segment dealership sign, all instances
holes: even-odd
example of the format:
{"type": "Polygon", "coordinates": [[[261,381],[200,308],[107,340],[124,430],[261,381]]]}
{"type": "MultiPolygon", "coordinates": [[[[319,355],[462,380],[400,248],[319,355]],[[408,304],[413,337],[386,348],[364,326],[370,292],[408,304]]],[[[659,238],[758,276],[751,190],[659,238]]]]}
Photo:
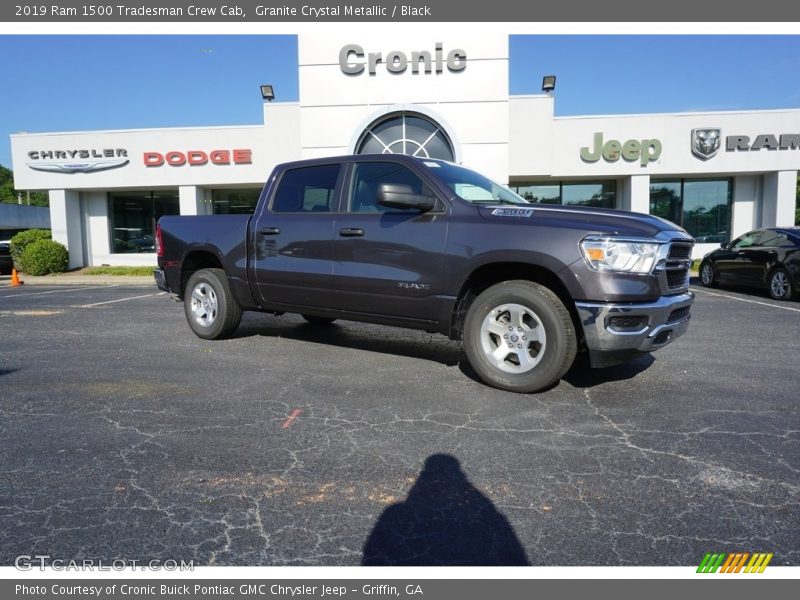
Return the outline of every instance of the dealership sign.
{"type": "Polygon", "coordinates": [[[605,141],[603,132],[596,132],[594,136],[594,142],[591,148],[587,146],[580,149],[580,157],[585,162],[592,163],[597,162],[602,158],[607,162],[613,163],[621,158],[628,162],[639,161],[642,167],[646,167],[651,162],[659,159],[662,151],[662,144],[660,140],[653,138],[639,140],[635,139],[630,139],[623,142],[615,139],[605,141]]]}
{"type": "Polygon", "coordinates": [[[30,161],[26,163],[29,168],[40,171],[71,174],[76,173],[87,173],[101,171],[126,166],[129,162],[127,149],[119,148],[100,149],[36,150],[28,152],[27,156],[30,161]]]}
{"type": "MultiPolygon", "coordinates": [[[[784,133],[782,134],[760,134],[753,137],[745,135],[730,135],[725,138],[725,151],[730,152],[748,152],[764,150],[782,151],[800,149],[800,133],[784,133]]],[[[691,131],[691,149],[693,154],[699,158],[706,160],[716,155],[721,147],[722,141],[722,132],[720,128],[698,128],[691,131]]]]}
{"type": "Polygon", "coordinates": [[[342,72],[348,75],[360,75],[366,70],[369,75],[375,75],[380,64],[389,72],[396,74],[404,73],[410,68],[412,75],[421,73],[430,74],[434,72],[440,74],[446,69],[452,72],[457,72],[465,70],[467,65],[467,53],[462,49],[452,49],[445,55],[442,42],[436,42],[433,52],[427,51],[413,51],[409,53],[398,50],[389,51],[384,55],[380,52],[366,52],[362,46],[355,44],[349,44],[342,47],[339,53],[339,65],[342,72]]]}
{"type": "Polygon", "coordinates": [[[716,155],[721,145],[721,130],[717,128],[692,129],[692,144],[691,148],[694,155],[702,159],[706,160],[716,155]]]}
{"type": "Polygon", "coordinates": [[[800,149],[800,134],[792,133],[785,133],[780,135],[768,134],[761,134],[756,136],[752,142],[749,136],[742,135],[728,136],[726,139],[726,151],[757,151],[762,149],[773,150],[789,150],[800,149]]]}
{"type": "Polygon", "coordinates": [[[209,164],[223,166],[231,164],[235,165],[252,164],[252,150],[248,148],[238,149],[218,149],[209,151],[197,150],[188,150],[184,151],[174,150],[165,152],[149,151],[143,153],[143,162],[146,167],[160,167],[166,164],[173,167],[190,166],[203,166],[209,164]]]}

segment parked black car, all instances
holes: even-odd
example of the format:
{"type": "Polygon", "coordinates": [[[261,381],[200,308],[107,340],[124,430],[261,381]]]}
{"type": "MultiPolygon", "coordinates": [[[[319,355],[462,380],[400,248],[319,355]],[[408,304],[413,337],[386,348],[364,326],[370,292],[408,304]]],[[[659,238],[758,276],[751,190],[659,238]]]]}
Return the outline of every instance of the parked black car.
{"type": "Polygon", "coordinates": [[[707,287],[714,287],[718,284],[726,284],[758,287],[767,289],[773,299],[780,300],[789,300],[796,292],[800,292],[800,227],[789,227],[785,228],[762,228],[747,233],[728,243],[723,243],[720,248],[706,255],[701,263],[699,272],[702,284],[707,287]]]}
{"type": "Polygon", "coordinates": [[[10,253],[10,243],[12,238],[17,234],[27,229],[0,229],[0,275],[8,275],[12,274],[13,264],[13,260],[10,253]]]}
{"type": "Polygon", "coordinates": [[[12,273],[13,264],[12,257],[11,257],[9,244],[4,242],[0,242],[0,275],[8,275],[12,273]]]}

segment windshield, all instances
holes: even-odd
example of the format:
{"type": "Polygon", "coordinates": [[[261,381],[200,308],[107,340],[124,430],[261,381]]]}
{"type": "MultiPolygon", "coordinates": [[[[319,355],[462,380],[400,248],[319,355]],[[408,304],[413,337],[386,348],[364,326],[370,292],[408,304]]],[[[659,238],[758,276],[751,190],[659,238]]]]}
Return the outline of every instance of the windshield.
{"type": "Polygon", "coordinates": [[[440,177],[456,195],[464,200],[474,204],[488,203],[495,204],[529,204],[527,201],[504,186],[494,182],[472,170],[444,162],[426,160],[422,162],[440,177]]]}

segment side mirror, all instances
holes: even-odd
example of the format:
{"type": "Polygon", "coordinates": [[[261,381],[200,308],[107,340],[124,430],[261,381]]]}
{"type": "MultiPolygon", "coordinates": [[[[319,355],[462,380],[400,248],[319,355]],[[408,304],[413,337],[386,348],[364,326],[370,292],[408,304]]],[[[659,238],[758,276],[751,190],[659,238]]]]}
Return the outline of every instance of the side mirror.
{"type": "Polygon", "coordinates": [[[720,248],[723,249],[728,249],[729,247],[729,242],[723,242],[720,244],[720,248]]]}
{"type": "Polygon", "coordinates": [[[391,208],[405,209],[409,209],[413,208],[425,212],[433,210],[436,204],[436,199],[433,197],[414,194],[410,186],[406,184],[382,184],[378,187],[377,200],[379,205],[391,208]]]}

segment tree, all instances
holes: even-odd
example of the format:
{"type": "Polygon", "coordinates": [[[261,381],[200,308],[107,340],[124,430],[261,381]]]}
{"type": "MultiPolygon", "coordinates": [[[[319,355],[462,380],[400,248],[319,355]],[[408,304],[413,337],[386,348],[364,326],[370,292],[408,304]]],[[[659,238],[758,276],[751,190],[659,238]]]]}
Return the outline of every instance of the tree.
{"type": "MultiPolygon", "coordinates": [[[[23,203],[27,203],[27,192],[20,192],[14,188],[13,173],[10,169],[0,165],[0,203],[18,204],[18,194],[22,194],[23,203]]],[[[37,206],[49,206],[49,199],[47,193],[37,192],[30,192],[30,204],[37,206]]]]}

